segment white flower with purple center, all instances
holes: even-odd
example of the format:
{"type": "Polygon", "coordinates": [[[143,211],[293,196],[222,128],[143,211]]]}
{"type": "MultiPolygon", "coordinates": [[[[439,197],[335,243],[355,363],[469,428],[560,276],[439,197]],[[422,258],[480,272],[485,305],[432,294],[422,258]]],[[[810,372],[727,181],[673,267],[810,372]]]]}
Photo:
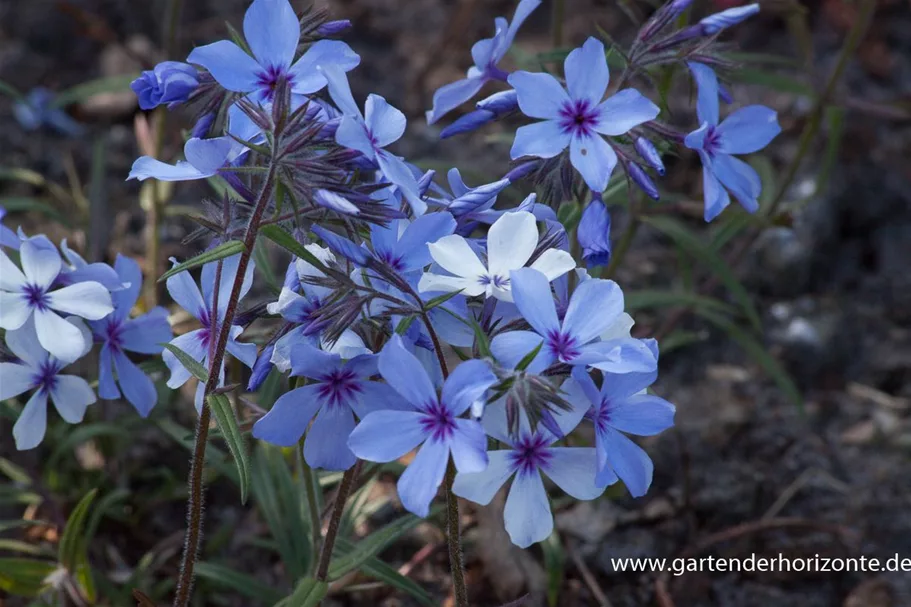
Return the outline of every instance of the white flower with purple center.
{"type": "MultiPolygon", "coordinates": [[[[207,367],[211,348],[221,329],[238,268],[240,253],[221,260],[222,268],[216,292],[216,279],[219,262],[211,262],[203,266],[201,276],[202,294],[188,272],[184,271],[168,278],[166,284],[171,297],[184,309],[200,321],[201,328],[189,332],[174,339],[170,343],[207,367]],[[213,314],[216,309],[215,302],[217,296],[217,312],[213,314]]],[[[252,369],[257,353],[256,344],[241,343],[236,340],[243,331],[242,327],[235,325],[230,328],[226,351],[252,369]]],[[[170,351],[164,350],[161,356],[171,372],[167,385],[172,389],[177,389],[193,376],[170,351]]],[[[240,295],[241,299],[248,293],[252,285],[254,265],[251,260],[243,280],[240,295]]],[[[205,386],[200,382],[197,388],[194,402],[198,413],[202,408],[205,386]]],[[[223,385],[224,375],[224,361],[219,373],[219,386],[223,385]]]]}
{"type": "MultiPolygon", "coordinates": [[[[532,257],[539,242],[539,235],[535,216],[527,211],[505,213],[490,226],[487,238],[487,264],[485,265],[465,238],[459,235],[450,235],[428,245],[434,262],[451,275],[445,275],[428,272],[422,276],[419,285],[420,292],[447,292],[460,291],[467,296],[483,295],[507,302],[512,301],[510,272],[525,266],[532,257]]],[[[558,249],[546,249],[530,265],[552,281],[575,268],[575,262],[568,252],[558,249]]]]}
{"type": "Polygon", "coordinates": [[[486,361],[472,360],[461,363],[445,381],[439,394],[420,361],[407,350],[401,338],[396,335],[385,346],[379,356],[379,373],[412,410],[404,411],[385,410],[369,413],[351,434],[348,444],[355,455],[364,460],[383,463],[396,460],[422,444],[413,461],[401,476],[396,486],[404,508],[419,516],[427,516],[430,504],[442,482],[450,455],[458,472],[480,472],[487,467],[486,438],[482,427],[477,421],[460,417],[477,401],[483,400],[487,391],[497,380],[486,361]]]}
{"type": "Polygon", "coordinates": [[[529,331],[510,331],[496,335],[491,342],[491,351],[504,366],[513,367],[540,346],[538,353],[527,367],[528,372],[539,373],[554,363],[589,366],[613,373],[650,372],[657,367],[657,359],[649,344],[642,340],[625,337],[601,340],[601,336],[624,315],[624,296],[618,285],[611,280],[593,279],[585,280],[578,285],[570,298],[562,322],[559,317],[548,278],[531,267],[511,272],[512,291],[516,307],[533,330],[529,331]]]}
{"type": "Polygon", "coordinates": [[[332,470],[345,470],[353,466],[357,459],[347,445],[348,438],[355,427],[355,416],[361,420],[372,411],[402,409],[401,399],[389,385],[368,379],[377,374],[377,355],[360,355],[344,362],[340,355],[325,352],[304,343],[294,347],[291,353],[291,376],[311,378],[308,384],[285,393],[277,400],[270,411],[253,425],[253,437],[281,446],[295,446],[306,431],[307,435],[303,450],[305,459],[311,467],[332,470]]]}
{"type": "Polygon", "coordinates": [[[98,320],[110,314],[113,309],[111,295],[103,285],[93,281],[81,282],[53,290],[54,283],[62,269],[62,260],[56,249],[43,246],[35,241],[27,240],[22,242],[20,249],[21,271],[0,249],[0,328],[7,330],[17,330],[31,318],[35,318],[33,326],[39,343],[52,355],[61,361],[72,362],[84,355],[86,343],[83,333],[56,313],[73,315],[90,320],[98,320]]]}
{"type": "MultiPolygon", "coordinates": [[[[61,370],[68,364],[48,354],[43,345],[38,341],[32,319],[28,319],[20,328],[8,331],[5,338],[7,346],[19,362],[0,362],[0,401],[12,398],[28,391],[34,390],[13,427],[13,434],[18,450],[32,449],[42,441],[46,431],[47,421],[47,402],[49,397],[62,418],[67,422],[73,424],[81,422],[87,406],[97,401],[95,395],[86,381],[78,376],[61,374],[61,370]]],[[[63,321],[82,335],[83,349],[80,356],[88,352],[91,346],[91,334],[79,318],[70,317],[63,321]]]]}
{"type": "MultiPolygon", "coordinates": [[[[591,500],[601,495],[605,488],[595,483],[597,464],[595,448],[553,446],[559,438],[542,426],[532,431],[525,415],[520,415],[520,429],[516,435],[509,434],[506,408],[501,401],[486,408],[482,422],[486,433],[509,448],[488,452],[489,464],[485,470],[477,473],[458,473],[452,490],[456,495],[486,506],[506,482],[514,477],[506,502],[504,516],[505,527],[513,543],[523,548],[546,539],[553,532],[553,518],[542,476],[546,476],[568,495],[580,500],[591,500]]],[[[574,406],[571,410],[555,413],[552,419],[565,436],[579,424],[588,407],[588,403],[581,404],[570,401],[574,406]]]]}
{"type": "Polygon", "coordinates": [[[582,47],[571,51],[564,62],[566,89],[550,74],[518,71],[509,76],[508,82],[517,91],[519,107],[525,115],[544,121],[518,128],[511,152],[513,160],[527,155],[550,159],[570,147],[570,161],[593,191],[602,192],[606,187],[617,160],[617,155],[611,146],[601,135],[619,136],[629,132],[632,128],[657,117],[660,111],[658,107],[635,89],[623,89],[602,102],[609,82],[609,72],[603,43],[594,38],[589,38],[582,47]]]}

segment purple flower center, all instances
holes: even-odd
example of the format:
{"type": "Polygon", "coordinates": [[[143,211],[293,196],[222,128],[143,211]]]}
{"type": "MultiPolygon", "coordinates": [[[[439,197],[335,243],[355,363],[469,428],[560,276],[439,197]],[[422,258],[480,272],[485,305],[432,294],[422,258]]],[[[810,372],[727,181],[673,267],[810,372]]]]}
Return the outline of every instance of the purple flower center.
{"type": "Polygon", "coordinates": [[[394,255],[392,251],[384,250],[374,251],[379,260],[398,272],[404,271],[404,264],[401,256],[394,255]]]}
{"type": "Polygon", "coordinates": [[[538,432],[532,435],[524,434],[518,439],[509,455],[512,464],[517,470],[519,474],[530,474],[541,468],[546,468],[552,458],[552,454],[549,449],[547,440],[538,432]]]}
{"type": "Polygon", "coordinates": [[[23,288],[23,294],[29,307],[42,311],[46,310],[48,307],[48,298],[46,288],[33,284],[26,284],[23,288]]]}
{"type": "Polygon", "coordinates": [[[498,275],[484,275],[479,278],[479,283],[486,287],[491,285],[495,288],[504,289],[508,287],[510,283],[510,278],[498,275]]]}
{"type": "Polygon", "coordinates": [[[602,400],[600,404],[592,409],[586,414],[592,421],[599,432],[604,432],[610,424],[611,419],[610,404],[607,400],[602,400]]]}
{"type": "Polygon", "coordinates": [[[103,338],[108,344],[109,346],[118,350],[122,348],[122,337],[123,325],[122,320],[109,317],[105,322],[102,334],[103,338]]]}
{"type": "Polygon", "coordinates": [[[47,393],[53,390],[57,384],[57,376],[62,366],[56,360],[47,360],[42,363],[37,372],[33,377],[33,385],[40,391],[47,393]]]}
{"type": "Polygon", "coordinates": [[[714,156],[718,151],[721,146],[721,135],[715,126],[709,126],[706,133],[703,143],[703,150],[710,156],[714,156]]]}
{"type": "Polygon", "coordinates": [[[276,90],[282,81],[286,81],[289,87],[293,84],[291,75],[281,66],[269,66],[257,75],[257,82],[261,95],[263,99],[270,102],[274,100],[276,90]]]}
{"type": "Polygon", "coordinates": [[[209,341],[212,333],[212,329],[210,315],[208,310],[202,309],[199,315],[199,319],[202,326],[198,335],[198,339],[204,348],[208,349],[209,341]]]}
{"type": "Polygon", "coordinates": [[[563,105],[559,112],[559,123],[564,133],[567,133],[576,137],[587,137],[592,135],[594,131],[594,126],[598,123],[599,113],[597,106],[592,105],[588,100],[584,99],[572,100],[568,103],[563,105]]]}
{"type": "Polygon", "coordinates": [[[562,331],[553,330],[548,332],[547,338],[547,347],[555,358],[563,362],[569,362],[579,356],[578,345],[575,338],[569,334],[562,331]]]}
{"type": "Polygon", "coordinates": [[[362,392],[362,388],[355,373],[351,370],[342,368],[334,370],[321,378],[318,387],[318,394],[330,407],[334,407],[348,404],[358,394],[362,392]]]}
{"type": "Polygon", "coordinates": [[[438,400],[425,406],[423,415],[420,422],[425,432],[429,434],[432,440],[439,441],[445,441],[451,438],[454,432],[455,426],[455,418],[449,410],[445,407],[438,400]]]}

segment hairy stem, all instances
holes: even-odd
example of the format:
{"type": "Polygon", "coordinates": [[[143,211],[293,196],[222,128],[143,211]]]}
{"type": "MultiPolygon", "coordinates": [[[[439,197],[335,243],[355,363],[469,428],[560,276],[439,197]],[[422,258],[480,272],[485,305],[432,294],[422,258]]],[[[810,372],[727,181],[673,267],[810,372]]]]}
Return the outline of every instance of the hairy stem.
{"type": "Polygon", "coordinates": [[[457,473],[451,459],[447,467],[445,482],[445,486],[447,521],[447,540],[455,601],[456,607],[469,607],[467,587],[464,575],[464,567],[461,543],[459,506],[457,496],[453,493],[452,487],[457,473]]]}
{"type": "Polygon", "coordinates": [[[361,468],[359,464],[344,472],[335,500],[331,516],[322,548],[316,575],[316,579],[322,582],[326,581],[333,551],[346,501],[350,494],[355,480],[361,468]]]}
{"type": "Polygon", "coordinates": [[[188,484],[187,519],[188,525],[173,607],[187,607],[191,597],[195,565],[201,543],[203,520],[204,485],[203,480],[204,461],[211,414],[206,399],[217,387],[220,370],[224,361],[227,343],[240,298],[240,293],[264,212],[270,198],[275,175],[275,164],[270,161],[269,170],[247,225],[243,239],[244,251],[240,253],[237,271],[227,305],[224,317],[219,325],[217,316],[213,317],[217,331],[217,341],[210,357],[210,361],[201,412],[196,427],[194,449],[188,484]]]}

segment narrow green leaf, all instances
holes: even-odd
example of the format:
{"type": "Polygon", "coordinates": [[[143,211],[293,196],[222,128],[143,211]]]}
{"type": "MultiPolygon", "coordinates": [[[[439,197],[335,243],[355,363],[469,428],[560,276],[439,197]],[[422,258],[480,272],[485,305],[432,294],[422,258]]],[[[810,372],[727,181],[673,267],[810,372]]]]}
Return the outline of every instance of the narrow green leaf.
{"type": "Polygon", "coordinates": [[[554,531],[541,545],[544,559],[544,565],[547,572],[547,598],[549,607],[557,607],[564,576],[565,555],[558,531],[554,531]]]}
{"type": "MultiPolygon", "coordinates": [[[[402,575],[393,567],[375,557],[370,557],[360,567],[360,571],[366,575],[401,591],[415,599],[418,603],[427,607],[436,607],[438,604],[429,593],[416,582],[402,575]]],[[[335,545],[342,551],[349,552],[355,549],[356,544],[344,538],[338,538],[335,545]]]]}
{"type": "Polygon", "coordinates": [[[544,342],[543,340],[536,347],[522,358],[516,366],[515,369],[518,371],[524,371],[531,363],[542,349],[544,342]]]}
{"type": "Polygon", "coordinates": [[[346,553],[339,557],[333,558],[329,568],[328,576],[329,580],[336,580],[358,567],[371,557],[375,556],[398,538],[419,524],[425,519],[411,515],[405,515],[388,525],[357,541],[354,550],[346,553]]]}
{"type": "Polygon", "coordinates": [[[768,352],[764,346],[751,335],[727,318],[704,309],[696,309],[696,313],[724,331],[742,347],[763,369],[791,401],[802,411],[803,407],[803,402],[801,392],[788,373],[776,359],[768,352]]]}
{"type": "Polygon", "coordinates": [[[0,590],[7,592],[14,595],[30,597],[40,594],[48,587],[47,578],[58,568],[55,562],[26,558],[0,558],[0,590]]]}
{"type": "Polygon", "coordinates": [[[758,332],[761,328],[761,321],[750,296],[745,288],[734,275],[730,267],[718,253],[705,244],[701,238],[680,222],[672,217],[662,216],[643,217],[643,220],[669,237],[686,251],[708,266],[711,271],[718,277],[734,298],[740,305],[750,322],[758,332]]]}
{"type": "Polygon", "coordinates": [[[320,582],[310,576],[299,581],[293,594],[276,604],[275,607],[315,607],[328,593],[329,585],[325,582],[320,582]]]}
{"type": "Polygon", "coordinates": [[[246,451],[246,447],[239,429],[234,411],[227,396],[223,394],[209,394],[207,401],[216,419],[219,428],[237,467],[242,503],[246,503],[250,481],[250,464],[246,451]]]}
{"type": "Polygon", "coordinates": [[[93,489],[84,496],[74,509],[67,520],[65,528],[59,544],[58,557],[59,562],[70,571],[74,571],[80,556],[85,550],[84,531],[90,507],[97,493],[97,489],[93,489]]]}
{"type": "Polygon", "coordinates": [[[395,329],[395,333],[399,335],[404,335],[408,330],[412,323],[416,320],[416,316],[412,314],[401,319],[395,329]]]}
{"type": "Polygon", "coordinates": [[[471,326],[474,332],[475,338],[475,344],[481,357],[492,357],[492,353],[490,348],[490,344],[487,336],[477,321],[473,317],[468,319],[471,326]]]}
{"type": "Polygon", "coordinates": [[[221,244],[175,266],[170,269],[159,278],[157,282],[161,282],[179,273],[188,270],[222,259],[238,254],[245,250],[244,244],[240,241],[236,240],[232,240],[221,244]]]}
{"type": "Polygon", "coordinates": [[[273,265],[269,259],[268,250],[264,241],[257,240],[254,246],[253,253],[253,257],[256,264],[256,268],[265,280],[269,290],[275,294],[279,293],[281,289],[281,284],[273,269],[273,265]]]}
{"type": "Polygon", "coordinates": [[[325,272],[328,270],[323,263],[294,238],[292,234],[280,226],[273,224],[260,227],[260,233],[267,238],[299,258],[303,259],[318,269],[325,272]]]}
{"type": "Polygon", "coordinates": [[[283,595],[272,586],[265,584],[253,577],[225,566],[206,562],[198,562],[195,570],[198,577],[213,582],[221,587],[235,591],[251,599],[273,604],[281,600],[283,595]]]}
{"type": "Polygon", "coordinates": [[[206,368],[188,354],[173,344],[168,343],[166,344],[161,344],[164,348],[171,352],[186,369],[199,381],[204,383],[208,381],[208,372],[206,368]]]}
{"type": "Polygon", "coordinates": [[[654,290],[628,291],[624,297],[626,311],[631,313],[635,310],[679,306],[704,307],[718,312],[732,315],[736,313],[736,308],[724,302],[714,298],[700,295],[691,292],[654,290]]]}
{"type": "Polygon", "coordinates": [[[35,520],[9,520],[5,521],[0,521],[0,532],[1,532],[22,527],[37,526],[53,526],[53,524],[47,521],[35,520]]]}
{"type": "Polygon", "coordinates": [[[52,101],[52,107],[62,108],[72,104],[84,101],[93,96],[103,93],[112,93],[128,91],[130,83],[137,78],[140,74],[127,74],[102,78],[85,82],[65,90],[58,94],[52,101]]]}
{"type": "Polygon", "coordinates": [[[253,55],[243,35],[239,32],[234,27],[229,21],[225,21],[225,25],[233,42],[246,52],[249,55],[253,55]]]}
{"type": "Polygon", "coordinates": [[[431,299],[424,303],[423,310],[428,311],[440,306],[456,296],[461,294],[462,290],[460,290],[442,294],[431,299]]]}

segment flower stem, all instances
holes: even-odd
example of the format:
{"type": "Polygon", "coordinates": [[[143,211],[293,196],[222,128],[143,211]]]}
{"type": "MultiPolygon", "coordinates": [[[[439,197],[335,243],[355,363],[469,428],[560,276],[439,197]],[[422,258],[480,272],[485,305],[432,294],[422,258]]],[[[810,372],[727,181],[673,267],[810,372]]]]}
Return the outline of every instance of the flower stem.
{"type": "Polygon", "coordinates": [[[456,607],[469,607],[467,587],[464,576],[464,565],[461,544],[459,507],[457,496],[453,493],[452,488],[457,473],[451,459],[447,467],[445,482],[445,491],[447,506],[447,541],[456,607]]]}
{"type": "Polygon", "coordinates": [[[304,485],[310,519],[312,539],[312,551],[313,555],[319,554],[322,542],[322,533],[321,526],[320,511],[316,496],[317,486],[315,476],[311,467],[305,461],[302,456],[298,455],[301,459],[302,481],[304,485]]]}
{"type": "Polygon", "coordinates": [[[335,499],[331,516],[322,548],[316,575],[316,579],[322,582],[326,581],[333,551],[346,501],[349,496],[361,466],[355,465],[344,473],[335,499]]]}
{"type": "MultiPolygon", "coordinates": [[[[202,535],[204,490],[203,473],[207,440],[211,415],[205,397],[196,427],[194,449],[188,484],[187,516],[188,524],[173,607],[186,607],[191,599],[195,565],[200,548],[202,535]]],[[[270,198],[276,171],[275,164],[270,162],[269,170],[248,222],[243,239],[244,249],[240,254],[237,271],[223,319],[217,333],[217,341],[211,356],[204,393],[206,398],[217,388],[219,373],[223,363],[231,327],[238,308],[241,290],[264,212],[270,198]]],[[[219,324],[216,316],[215,327],[219,324]]]]}

